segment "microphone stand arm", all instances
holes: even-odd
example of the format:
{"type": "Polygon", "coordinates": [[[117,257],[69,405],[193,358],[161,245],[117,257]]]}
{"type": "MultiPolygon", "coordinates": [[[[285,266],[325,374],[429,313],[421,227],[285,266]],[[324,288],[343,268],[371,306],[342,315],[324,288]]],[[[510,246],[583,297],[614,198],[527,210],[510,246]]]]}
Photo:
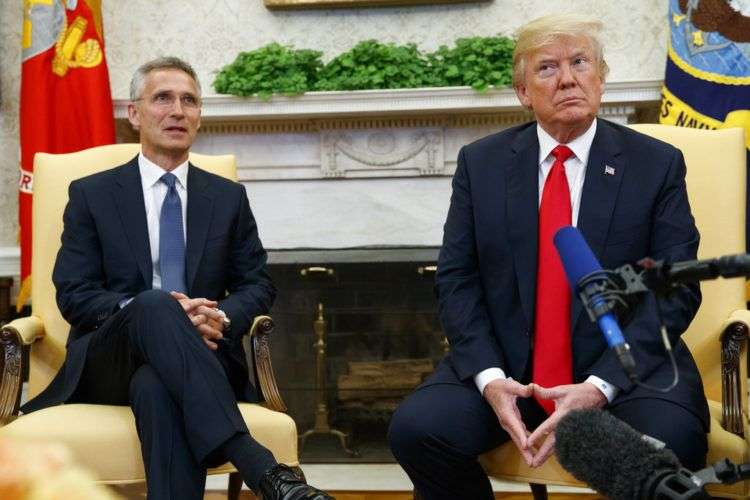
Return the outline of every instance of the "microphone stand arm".
{"type": "Polygon", "coordinates": [[[638,500],[707,500],[711,498],[704,489],[707,484],[721,484],[730,485],[743,480],[750,479],[750,464],[735,464],[728,459],[724,459],[694,473],[682,467],[676,470],[661,469],[654,472],[644,485],[638,500]]]}
{"type": "Polygon", "coordinates": [[[644,485],[640,493],[639,500],[707,500],[711,498],[704,489],[707,484],[721,484],[730,485],[750,478],[750,464],[745,463],[738,465],[726,458],[696,472],[692,472],[684,468],[680,468],[676,470],[660,469],[654,472],[644,485]]]}
{"type": "Polygon", "coordinates": [[[750,463],[736,464],[726,458],[717,462],[710,466],[693,473],[693,481],[697,486],[702,487],[707,484],[723,484],[730,485],[740,481],[750,479],[750,463]]]}

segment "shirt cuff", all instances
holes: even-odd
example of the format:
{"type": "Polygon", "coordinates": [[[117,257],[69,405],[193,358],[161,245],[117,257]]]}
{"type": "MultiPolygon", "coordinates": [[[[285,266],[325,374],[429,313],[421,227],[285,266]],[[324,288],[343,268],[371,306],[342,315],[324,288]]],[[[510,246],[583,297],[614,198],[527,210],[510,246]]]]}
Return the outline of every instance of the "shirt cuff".
{"type": "Polygon", "coordinates": [[[609,383],[594,375],[591,375],[584,381],[592,384],[604,394],[608,401],[608,403],[611,403],[617,395],[619,391],[617,387],[609,383]]]}
{"type": "Polygon", "coordinates": [[[483,394],[484,389],[486,385],[495,380],[499,379],[503,379],[507,378],[504,372],[501,368],[495,367],[491,367],[493,368],[488,368],[480,372],[474,376],[474,381],[480,393],[483,394]]]}
{"type": "Polygon", "coordinates": [[[132,297],[121,300],[118,304],[120,309],[122,309],[128,305],[133,299],[133,297],[132,297]]]}

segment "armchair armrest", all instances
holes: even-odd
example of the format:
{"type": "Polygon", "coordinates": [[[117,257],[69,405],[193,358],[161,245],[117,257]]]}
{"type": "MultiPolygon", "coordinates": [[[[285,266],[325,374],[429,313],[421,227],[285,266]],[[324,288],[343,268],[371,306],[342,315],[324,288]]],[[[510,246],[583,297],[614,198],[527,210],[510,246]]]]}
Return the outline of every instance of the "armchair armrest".
{"type": "Polygon", "coordinates": [[[259,388],[262,399],[270,409],[286,413],[287,409],[279,392],[273,370],[270,353],[269,337],[275,326],[271,316],[262,315],[256,317],[248,333],[253,365],[252,369],[257,388],[259,388]]]}
{"type": "Polygon", "coordinates": [[[743,366],[741,366],[741,352],[746,346],[750,329],[750,310],[736,310],[723,322],[720,338],[722,346],[721,356],[722,374],[722,427],[726,430],[744,438],[745,420],[743,413],[743,386],[742,381],[746,374],[743,375],[743,366]]]}
{"type": "Polygon", "coordinates": [[[23,345],[29,345],[45,335],[44,325],[42,319],[36,316],[29,316],[16,319],[7,324],[2,327],[2,331],[9,330],[13,330],[18,333],[23,345]]]}
{"type": "Polygon", "coordinates": [[[37,317],[31,316],[14,320],[0,329],[0,354],[2,360],[0,376],[0,425],[4,425],[18,414],[21,393],[22,355],[24,345],[29,345],[39,338],[44,337],[44,328],[42,320],[37,317]]]}

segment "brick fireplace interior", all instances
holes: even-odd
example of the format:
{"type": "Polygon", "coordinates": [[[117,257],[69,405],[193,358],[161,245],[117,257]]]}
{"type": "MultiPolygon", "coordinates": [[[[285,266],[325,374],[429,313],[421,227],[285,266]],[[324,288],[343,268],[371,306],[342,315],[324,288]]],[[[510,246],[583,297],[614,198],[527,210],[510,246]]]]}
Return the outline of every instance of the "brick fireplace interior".
{"type": "Polygon", "coordinates": [[[272,346],[274,368],[281,393],[297,426],[301,437],[307,429],[321,428],[323,421],[332,429],[346,433],[348,453],[337,436],[326,431],[316,433],[306,438],[300,449],[302,462],[390,462],[394,460],[388,449],[386,435],[388,422],[397,403],[427,376],[445,352],[445,343],[437,315],[437,305],[433,290],[435,261],[410,262],[372,262],[271,264],[270,269],[279,293],[272,312],[276,325],[272,346]],[[316,329],[322,329],[321,314],[324,321],[325,359],[318,357],[316,329]],[[324,375],[324,388],[315,380],[318,362],[324,375]],[[321,401],[328,413],[319,414],[321,401]]]}

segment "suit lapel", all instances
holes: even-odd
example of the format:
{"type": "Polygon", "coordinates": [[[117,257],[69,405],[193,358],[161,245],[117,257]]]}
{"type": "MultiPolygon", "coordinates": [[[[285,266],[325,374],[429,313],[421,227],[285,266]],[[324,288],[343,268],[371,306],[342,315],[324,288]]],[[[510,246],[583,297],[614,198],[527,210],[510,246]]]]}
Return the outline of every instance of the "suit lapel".
{"type": "MultiPolygon", "coordinates": [[[[606,122],[598,119],[596,134],[592,144],[586,171],[582,194],[577,226],[597,258],[601,260],[604,246],[626,166],[626,162],[622,150],[617,131],[606,122]]],[[[580,300],[575,299],[571,311],[574,326],[583,307],[580,300]]]]}
{"type": "Polygon", "coordinates": [[[188,173],[187,189],[188,195],[187,200],[187,220],[186,225],[187,229],[186,244],[186,274],[188,291],[192,290],[192,287],[203,252],[212,218],[213,201],[207,175],[190,163],[188,173]]]}
{"type": "Polygon", "coordinates": [[[513,254],[521,303],[529,326],[533,325],[536,283],[538,224],[538,164],[539,148],[535,125],[521,131],[512,146],[515,156],[507,171],[507,206],[509,238],[513,254]]]}
{"type": "Polygon", "coordinates": [[[142,186],[137,157],[121,167],[117,177],[117,186],[114,190],[114,197],[124,231],[127,237],[127,243],[130,247],[147,288],[151,288],[153,275],[148,230],[142,186]]]}

